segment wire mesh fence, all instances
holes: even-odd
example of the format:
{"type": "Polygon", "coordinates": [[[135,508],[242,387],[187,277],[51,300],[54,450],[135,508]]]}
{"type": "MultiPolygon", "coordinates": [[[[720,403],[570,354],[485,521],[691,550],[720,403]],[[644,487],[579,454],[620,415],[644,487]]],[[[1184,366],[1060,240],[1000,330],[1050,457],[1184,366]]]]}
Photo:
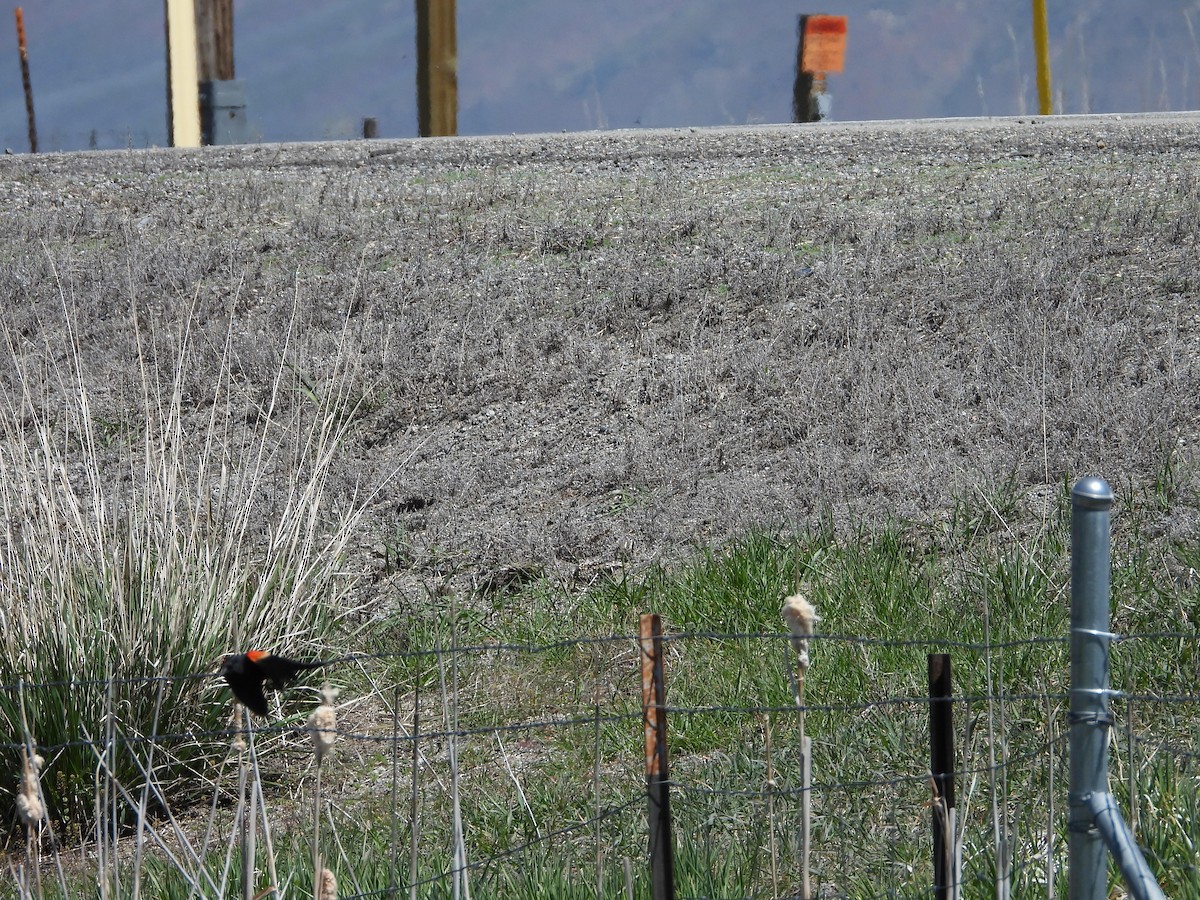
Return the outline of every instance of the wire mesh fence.
{"type": "MultiPolygon", "coordinates": [[[[630,634],[535,645],[489,644],[344,658],[331,672],[340,681],[336,753],[317,769],[309,742],[307,692],[296,690],[247,736],[236,727],[159,733],[152,722],[126,721],[120,708],[71,741],[41,747],[40,784],[51,787],[69,764],[93,771],[93,796],[51,805],[50,818],[8,842],[15,893],[29,892],[37,858],[46,896],[69,895],[92,878],[126,891],[132,884],[185,884],[199,896],[242,896],[237,875],[247,821],[259,822],[257,892],[273,884],[289,895],[310,896],[323,867],[337,875],[340,897],[648,896],[646,799],[638,638],[630,634]]],[[[963,896],[1058,896],[1066,891],[1068,646],[1065,637],[1043,636],[993,643],[949,639],[890,641],[850,635],[814,635],[803,710],[813,747],[811,785],[802,783],[789,643],[783,634],[668,631],[663,642],[677,897],[800,897],[799,811],[806,790],[812,803],[811,884],[818,897],[931,897],[930,698],[924,688],[927,653],[952,654],[957,832],[962,846],[963,896]]],[[[1199,891],[1200,783],[1196,633],[1166,632],[1123,636],[1114,642],[1110,785],[1164,891],[1175,897],[1199,891]]],[[[13,794],[21,792],[21,758],[39,730],[32,720],[3,744],[13,794]]],[[[0,688],[29,698],[48,686],[21,683],[0,688]]],[[[145,679],[138,690],[160,691],[163,679],[145,679]]],[[[213,701],[222,702],[223,685],[210,675],[213,701]]]]}

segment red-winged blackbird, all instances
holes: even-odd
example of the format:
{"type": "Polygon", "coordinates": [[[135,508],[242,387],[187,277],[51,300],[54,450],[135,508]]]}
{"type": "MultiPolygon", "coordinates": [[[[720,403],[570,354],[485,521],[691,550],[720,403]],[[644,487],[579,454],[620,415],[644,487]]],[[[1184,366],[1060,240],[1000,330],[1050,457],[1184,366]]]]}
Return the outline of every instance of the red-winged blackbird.
{"type": "Polygon", "coordinates": [[[269,679],[276,690],[281,690],[302,671],[326,665],[326,661],[304,662],[273,654],[269,651],[253,650],[243,654],[227,654],[221,660],[220,671],[237,700],[250,710],[262,716],[268,715],[268,705],[263,690],[263,682],[269,679]]]}

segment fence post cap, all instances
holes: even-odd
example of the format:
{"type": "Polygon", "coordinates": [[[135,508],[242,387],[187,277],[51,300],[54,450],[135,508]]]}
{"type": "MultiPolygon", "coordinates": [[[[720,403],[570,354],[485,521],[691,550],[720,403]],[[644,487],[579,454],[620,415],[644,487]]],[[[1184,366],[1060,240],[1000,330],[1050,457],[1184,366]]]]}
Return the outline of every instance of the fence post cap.
{"type": "Polygon", "coordinates": [[[1110,508],[1114,501],[1114,495],[1110,486],[1104,479],[1097,476],[1088,476],[1078,480],[1073,487],[1071,492],[1073,504],[1086,508],[1102,510],[1110,508]]]}

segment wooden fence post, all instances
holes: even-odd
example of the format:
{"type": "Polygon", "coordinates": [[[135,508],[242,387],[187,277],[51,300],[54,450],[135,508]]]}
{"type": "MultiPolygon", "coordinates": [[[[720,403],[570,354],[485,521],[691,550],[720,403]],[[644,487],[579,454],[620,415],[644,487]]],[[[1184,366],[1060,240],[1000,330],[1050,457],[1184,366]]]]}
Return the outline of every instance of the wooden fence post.
{"type": "Polygon", "coordinates": [[[641,614],[640,621],[641,666],[649,829],[649,852],[651,871],[651,895],[654,900],[674,900],[673,849],[670,808],[666,712],[665,707],[665,682],[662,654],[662,628],[660,616],[656,614],[641,614]]]}
{"type": "Polygon", "coordinates": [[[934,900],[954,900],[958,890],[955,844],[955,786],[951,662],[949,654],[928,654],[928,680],[930,704],[930,751],[933,798],[932,830],[933,842],[934,900]]]}

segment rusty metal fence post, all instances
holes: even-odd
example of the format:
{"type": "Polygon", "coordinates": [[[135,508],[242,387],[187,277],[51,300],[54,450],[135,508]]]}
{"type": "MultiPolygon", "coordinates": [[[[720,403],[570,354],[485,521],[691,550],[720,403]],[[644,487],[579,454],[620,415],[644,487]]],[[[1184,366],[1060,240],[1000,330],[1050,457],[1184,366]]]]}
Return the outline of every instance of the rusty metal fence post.
{"type": "Polygon", "coordinates": [[[1032,0],[1033,28],[1033,35],[1036,64],[1036,75],[1040,115],[1050,115],[1053,111],[1051,87],[1051,77],[1048,44],[1048,33],[1046,4],[1045,0],[1032,0]]]}
{"type": "Polygon", "coordinates": [[[195,9],[194,0],[164,0],[166,39],[168,138],[171,147],[197,147],[201,145],[201,133],[198,66],[195,9]]]}
{"type": "Polygon", "coordinates": [[[640,618],[640,633],[643,717],[645,741],[645,762],[648,800],[649,854],[653,900],[674,900],[673,851],[669,788],[665,683],[662,653],[662,628],[660,615],[643,613],[640,618]]]}

